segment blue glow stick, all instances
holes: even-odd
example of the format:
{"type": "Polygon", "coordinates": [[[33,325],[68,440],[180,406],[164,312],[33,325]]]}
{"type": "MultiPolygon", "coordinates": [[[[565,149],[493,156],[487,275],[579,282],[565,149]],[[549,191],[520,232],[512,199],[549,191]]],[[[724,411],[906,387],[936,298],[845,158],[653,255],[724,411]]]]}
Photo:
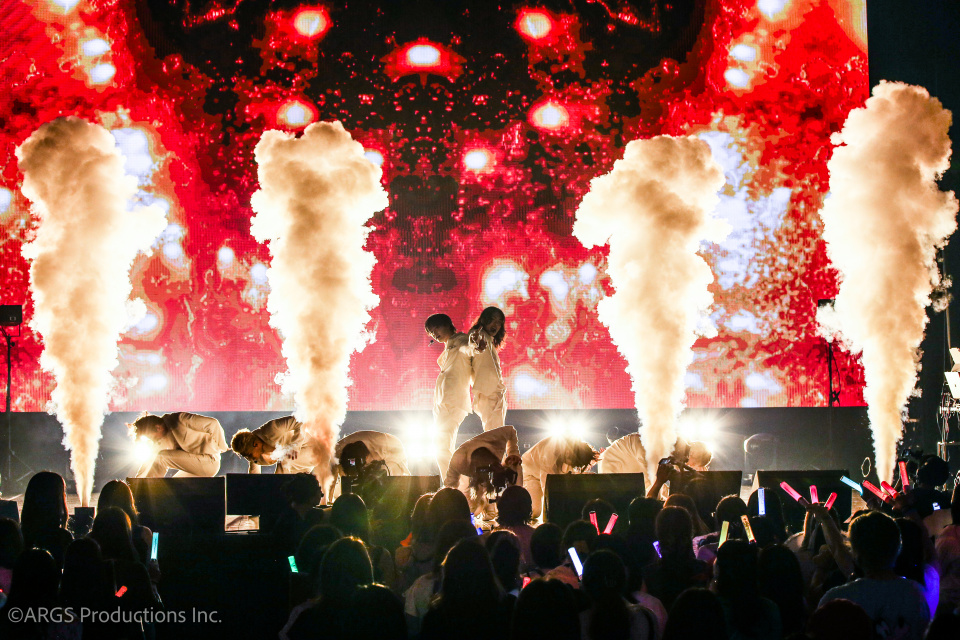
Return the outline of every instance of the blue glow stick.
{"type": "Polygon", "coordinates": [[[578,577],[582,578],[583,572],[583,566],[581,561],[575,548],[571,546],[568,550],[568,553],[574,565],[576,571],[578,575],[578,577]]]}
{"type": "Polygon", "coordinates": [[[758,516],[766,516],[765,499],[765,489],[761,487],[758,492],[758,516]]]}
{"type": "Polygon", "coordinates": [[[862,496],[863,492],[863,489],[860,484],[845,476],[841,476],[841,481],[849,486],[856,491],[862,496]]]}
{"type": "Polygon", "coordinates": [[[152,537],[152,545],[151,550],[150,559],[156,561],[158,557],[158,542],[159,536],[158,532],[153,532],[152,537]]]}
{"type": "Polygon", "coordinates": [[[478,535],[482,535],[483,532],[481,527],[477,526],[476,521],[475,514],[471,513],[470,515],[472,524],[475,528],[477,532],[478,535]]]}
{"type": "Polygon", "coordinates": [[[662,558],[662,555],[660,547],[659,541],[654,541],[653,544],[655,550],[659,558],[662,558]]]}

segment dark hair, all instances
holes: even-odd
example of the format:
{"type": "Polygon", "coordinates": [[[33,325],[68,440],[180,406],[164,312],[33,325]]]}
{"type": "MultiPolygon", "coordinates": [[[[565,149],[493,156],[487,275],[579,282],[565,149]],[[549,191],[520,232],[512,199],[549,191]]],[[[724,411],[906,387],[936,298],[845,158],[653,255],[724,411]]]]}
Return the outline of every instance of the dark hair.
{"type": "Polygon", "coordinates": [[[917,483],[927,487],[932,487],[939,486],[946,483],[949,478],[949,467],[943,459],[935,455],[931,455],[925,458],[918,471],[916,477],[917,483]]]}
{"type": "Polygon", "coordinates": [[[63,477],[56,473],[47,471],[41,471],[34,475],[30,480],[25,491],[20,517],[20,526],[25,545],[29,548],[33,546],[37,537],[44,533],[64,527],[67,521],[68,513],[66,498],[66,486],[63,477]]]}
{"type": "Polygon", "coordinates": [[[322,599],[329,603],[344,605],[348,602],[359,587],[373,582],[373,569],[364,543],[355,537],[345,537],[331,544],[324,556],[321,565],[319,591],[322,599]]]}
{"type": "Polygon", "coordinates": [[[581,640],[580,625],[577,605],[570,587],[558,580],[552,579],[548,580],[538,579],[533,581],[520,592],[513,614],[511,640],[531,640],[536,638],[555,640],[581,640]]]}
{"type": "Polygon", "coordinates": [[[667,506],[661,510],[656,519],[656,533],[660,546],[660,550],[664,558],[689,559],[694,558],[692,547],[693,528],[692,519],[688,511],[680,507],[667,506]]]}
{"type": "Polygon", "coordinates": [[[298,504],[311,503],[316,504],[322,496],[322,492],[320,488],[319,482],[314,475],[307,473],[299,473],[294,475],[282,485],[282,495],[288,504],[298,504]]]}
{"type": "Polygon", "coordinates": [[[94,520],[89,536],[99,544],[103,558],[113,560],[139,561],[132,539],[130,519],[124,511],[117,507],[109,507],[106,509],[98,512],[94,520]]]}
{"type": "Polygon", "coordinates": [[[118,480],[112,480],[105,484],[101,490],[97,505],[97,512],[112,507],[117,507],[123,510],[129,517],[132,525],[139,525],[139,516],[131,489],[125,482],[118,480]]]}
{"type": "Polygon", "coordinates": [[[943,611],[937,614],[931,622],[924,637],[924,640],[954,640],[960,636],[960,615],[954,612],[943,611]]]}
{"type": "Polygon", "coordinates": [[[925,547],[923,541],[924,529],[914,521],[906,518],[897,518],[896,523],[899,529],[902,543],[900,551],[897,557],[894,569],[898,575],[916,582],[925,587],[924,570],[925,559],[924,554],[925,547]]]}
{"type": "Polygon", "coordinates": [[[581,541],[586,543],[588,549],[592,550],[596,543],[598,535],[597,531],[593,524],[584,520],[575,520],[568,525],[564,532],[561,547],[561,553],[576,543],[581,541]]]}
{"type": "Polygon", "coordinates": [[[778,544],[761,549],[758,559],[758,572],[759,592],[772,601],[779,607],[784,637],[804,630],[807,616],[807,611],[804,599],[805,585],[802,574],[800,564],[795,554],[784,546],[778,544]]]}
{"type": "Polygon", "coordinates": [[[516,535],[508,531],[500,531],[499,533],[508,535],[500,536],[489,550],[491,563],[496,577],[503,591],[509,592],[520,586],[520,575],[519,571],[521,556],[519,541],[516,535]]]}
{"type": "Polygon", "coordinates": [[[354,536],[367,543],[371,538],[371,532],[368,512],[364,502],[360,496],[355,494],[342,494],[332,505],[329,516],[329,524],[337,528],[346,536],[354,536]]]}
{"type": "Polygon", "coordinates": [[[530,548],[532,560],[536,566],[545,569],[551,569],[561,564],[564,559],[560,549],[562,537],[562,533],[560,527],[554,523],[544,523],[535,529],[531,535],[530,548]]]}
{"type": "Polygon", "coordinates": [[[476,530],[471,523],[460,520],[449,520],[441,528],[435,545],[433,570],[435,574],[439,575],[444,560],[447,554],[453,546],[462,540],[474,540],[478,538],[476,530]]]}
{"type": "Polygon", "coordinates": [[[836,599],[823,604],[812,613],[807,624],[808,635],[817,640],[873,640],[875,636],[875,629],[874,622],[861,606],[847,599],[836,599]]]}
{"type": "Polygon", "coordinates": [[[461,520],[470,523],[471,511],[467,499],[460,490],[450,487],[444,487],[435,493],[428,508],[424,531],[425,537],[425,542],[431,543],[435,542],[442,526],[449,520],[461,520]]]}
{"type": "Polygon", "coordinates": [[[951,507],[950,505],[952,520],[952,524],[956,525],[960,525],[960,482],[954,488],[951,499],[951,507]]]}
{"type": "Polygon", "coordinates": [[[427,330],[446,327],[455,332],[456,331],[455,326],[450,317],[445,314],[439,313],[431,315],[427,318],[424,324],[425,329],[427,330]]]}
{"type": "Polygon", "coordinates": [[[689,496],[683,493],[671,493],[668,497],[664,504],[665,507],[680,507],[687,511],[691,518],[692,531],[694,536],[701,535],[708,533],[706,525],[700,517],[695,501],[689,496]]]}
{"type": "Polygon", "coordinates": [[[410,516],[410,530],[414,540],[420,541],[423,537],[427,525],[429,508],[433,497],[433,493],[428,493],[420,496],[416,502],[410,516]]]}
{"type": "Polygon", "coordinates": [[[610,518],[615,511],[613,505],[605,500],[599,498],[595,498],[586,502],[581,510],[581,519],[590,522],[590,512],[595,512],[597,520],[597,528],[603,530],[610,518]]]}
{"type": "Polygon", "coordinates": [[[483,546],[475,538],[461,540],[451,548],[444,560],[440,593],[435,607],[445,609],[452,614],[472,612],[482,612],[486,614],[498,605],[501,595],[489,557],[483,546]]]}
{"type": "Polygon", "coordinates": [[[350,640],[407,640],[407,626],[403,601],[387,587],[379,584],[363,584],[354,591],[350,604],[348,616],[350,623],[350,640]]]}
{"type": "Polygon", "coordinates": [[[629,522],[628,535],[632,537],[648,537],[652,540],[656,535],[655,522],[657,516],[664,506],[660,501],[654,498],[638,497],[632,500],[629,506],[628,512],[629,522]]]}
{"type": "Polygon", "coordinates": [[[470,333],[483,328],[487,324],[497,318],[501,319],[501,326],[498,332],[492,337],[495,348],[499,348],[504,340],[506,320],[504,312],[496,307],[486,307],[481,313],[477,321],[470,329],[470,333]]]}
{"type": "MultiPolygon", "coordinates": [[[[769,488],[765,488],[764,496],[765,516],[770,523],[770,526],[774,528],[774,532],[780,543],[785,542],[788,536],[785,523],[781,498],[778,491],[775,491],[769,488]]],[[[747,504],[748,515],[752,518],[759,517],[759,489],[752,492],[748,499],[747,504]]]]}
{"type": "Polygon", "coordinates": [[[113,599],[113,585],[107,583],[106,574],[110,569],[108,564],[103,561],[99,544],[93,538],[80,538],[70,543],[64,555],[64,564],[59,593],[61,605],[77,608],[87,607],[92,609],[113,599]]]}
{"type": "Polygon", "coordinates": [[[729,540],[718,548],[715,568],[717,595],[728,601],[732,611],[731,622],[733,629],[749,636],[753,636],[758,616],[758,567],[756,546],[741,540],[729,540]]]}
{"type": "Polygon", "coordinates": [[[865,572],[893,567],[901,547],[900,529],[892,518],[879,511],[872,511],[854,519],[851,523],[849,530],[849,538],[854,556],[857,563],[865,572]]]}
{"type": "Polygon", "coordinates": [[[49,552],[43,549],[28,548],[19,557],[13,568],[9,597],[4,611],[11,611],[15,608],[24,609],[42,607],[51,608],[57,606],[58,590],[61,574],[58,563],[49,552]]]}
{"type": "Polygon", "coordinates": [[[590,555],[584,566],[582,583],[584,591],[593,603],[588,622],[589,637],[614,640],[620,638],[627,640],[630,636],[630,614],[623,596],[626,585],[626,568],[621,559],[612,551],[600,550],[590,555]]]}
{"type": "MultiPolygon", "coordinates": [[[[748,509],[746,505],[740,497],[735,495],[729,495],[724,497],[718,502],[716,512],[716,518],[718,529],[721,527],[723,522],[729,522],[728,539],[746,539],[746,533],[742,523],[741,516],[748,515],[748,509]]],[[[774,492],[768,491],[767,495],[774,492]]]]}
{"type": "Polygon", "coordinates": [[[8,518],[0,518],[0,567],[8,569],[12,569],[17,559],[24,549],[24,544],[19,525],[15,520],[8,518]]]}
{"type": "Polygon", "coordinates": [[[584,441],[575,439],[570,442],[567,452],[567,457],[566,461],[574,468],[584,470],[590,467],[595,461],[597,453],[595,449],[588,443],[584,441]]]}
{"type": "Polygon", "coordinates": [[[662,640],[686,640],[694,638],[698,640],[726,640],[728,637],[722,604],[716,594],[705,588],[689,588],[682,592],[674,601],[669,613],[662,640]]]}
{"type": "Polygon", "coordinates": [[[141,437],[145,429],[160,426],[166,428],[165,422],[162,417],[151,414],[145,412],[144,414],[140,416],[132,423],[127,424],[129,434],[135,438],[141,437]]]}
{"type": "Polygon", "coordinates": [[[356,440],[345,445],[341,451],[339,458],[342,466],[342,460],[356,459],[361,458],[365,460],[370,456],[370,451],[366,444],[360,440],[356,440]]]}
{"type": "Polygon", "coordinates": [[[518,526],[528,523],[532,517],[532,499],[529,492],[521,485],[511,485],[506,488],[497,500],[498,516],[498,524],[503,527],[518,526]]]}
{"type": "Polygon", "coordinates": [[[312,527],[303,535],[295,552],[295,561],[300,571],[311,574],[316,578],[319,574],[320,565],[324,554],[331,545],[343,536],[337,528],[328,524],[320,524],[312,527]]]}

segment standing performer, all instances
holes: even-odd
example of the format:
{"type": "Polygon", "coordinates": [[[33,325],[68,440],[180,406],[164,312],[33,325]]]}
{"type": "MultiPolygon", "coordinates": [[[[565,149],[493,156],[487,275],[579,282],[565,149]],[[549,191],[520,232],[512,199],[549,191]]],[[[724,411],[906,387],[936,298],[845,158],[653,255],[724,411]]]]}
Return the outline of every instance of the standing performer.
{"type": "Polygon", "coordinates": [[[249,462],[248,473],[259,474],[261,466],[277,465],[276,474],[311,473],[318,463],[319,458],[318,453],[310,443],[306,432],[293,415],[268,421],[252,432],[246,429],[240,429],[231,439],[231,450],[249,462]]]}
{"type": "Polygon", "coordinates": [[[558,435],[545,437],[522,455],[523,475],[523,485],[531,496],[533,510],[532,518],[539,518],[542,512],[544,492],[547,474],[583,473],[596,462],[599,455],[588,442],[566,435],[558,435]]]}
{"type": "Polygon", "coordinates": [[[473,409],[481,419],[484,432],[504,425],[506,412],[505,393],[506,388],[503,382],[500,362],[498,353],[505,335],[505,314],[498,307],[487,307],[481,313],[479,318],[470,330],[470,342],[475,351],[472,363],[473,379],[473,409]]]}
{"type": "Polygon", "coordinates": [[[337,442],[334,454],[336,460],[331,466],[332,483],[327,494],[329,504],[343,491],[341,478],[345,477],[362,485],[366,478],[377,474],[393,476],[410,476],[405,451],[402,443],[395,435],[369,430],[363,430],[352,433],[337,442]]]}
{"type": "Polygon", "coordinates": [[[519,445],[516,431],[513,426],[503,426],[480,434],[461,445],[452,456],[445,478],[444,486],[460,489],[466,496],[473,512],[486,522],[496,518],[496,507],[493,501],[508,486],[517,484],[517,479],[522,476],[522,460],[519,454],[519,445]]]}
{"type": "Polygon", "coordinates": [[[472,349],[466,334],[457,332],[452,320],[445,314],[435,314],[426,319],[425,326],[426,333],[435,341],[444,344],[444,349],[437,361],[441,371],[436,382],[433,408],[435,441],[437,461],[441,477],[446,475],[448,466],[455,447],[458,429],[463,420],[471,411],[470,389],[472,349]]]}
{"type": "Polygon", "coordinates": [[[127,426],[133,438],[146,438],[157,445],[157,451],[153,459],[143,464],[135,477],[163,477],[168,469],[177,469],[176,477],[194,476],[213,477],[220,471],[220,454],[230,450],[226,443],[223,428],[215,418],[183,412],[160,415],[145,414],[127,426]]]}

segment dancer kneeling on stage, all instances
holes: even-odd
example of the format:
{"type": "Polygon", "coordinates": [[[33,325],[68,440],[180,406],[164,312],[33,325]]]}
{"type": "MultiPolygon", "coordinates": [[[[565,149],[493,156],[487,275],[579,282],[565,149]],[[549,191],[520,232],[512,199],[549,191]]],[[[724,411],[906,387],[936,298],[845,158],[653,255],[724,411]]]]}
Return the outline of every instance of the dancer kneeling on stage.
{"type": "Polygon", "coordinates": [[[311,443],[301,423],[291,416],[270,420],[252,432],[241,428],[231,439],[231,448],[238,455],[249,462],[248,473],[259,474],[262,466],[277,465],[275,473],[282,474],[311,473],[318,463],[319,456],[315,446],[311,443]]]}
{"type": "Polygon", "coordinates": [[[334,453],[336,460],[332,466],[332,480],[327,502],[331,502],[342,493],[347,491],[361,495],[366,501],[384,476],[410,476],[405,451],[402,443],[395,435],[369,430],[355,432],[341,439],[336,445],[334,453]]]}
{"type": "Polygon", "coordinates": [[[542,512],[544,488],[548,474],[583,473],[595,463],[599,455],[589,443],[568,435],[557,435],[544,438],[532,447],[522,456],[523,472],[523,485],[530,494],[533,508],[532,517],[538,519],[542,512]]]}
{"type": "Polygon", "coordinates": [[[449,465],[444,484],[446,487],[459,488],[466,496],[472,512],[481,520],[489,522],[497,518],[496,500],[505,488],[516,484],[522,470],[516,430],[511,426],[504,426],[482,433],[467,441],[455,451],[449,465]]]}
{"type": "Polygon", "coordinates": [[[157,448],[155,457],[141,466],[136,477],[163,477],[168,469],[177,469],[176,477],[192,476],[213,477],[220,471],[220,454],[230,450],[226,444],[223,428],[215,418],[183,412],[160,415],[145,414],[127,426],[134,439],[144,438],[153,442],[157,448]]]}

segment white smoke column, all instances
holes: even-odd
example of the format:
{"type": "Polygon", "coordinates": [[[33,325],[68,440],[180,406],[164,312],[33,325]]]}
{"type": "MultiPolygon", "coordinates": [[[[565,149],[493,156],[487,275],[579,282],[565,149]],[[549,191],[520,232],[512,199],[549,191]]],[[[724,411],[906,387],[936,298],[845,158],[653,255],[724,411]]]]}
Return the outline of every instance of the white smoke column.
{"type": "Polygon", "coordinates": [[[15,150],[24,176],[22,193],[33,202],[32,211],[39,223],[33,240],[22,247],[25,259],[32,261],[30,275],[35,310],[31,325],[43,338],[42,368],[53,373],[56,385],[52,393],[53,406],[65,432],[64,444],[71,452],[71,462],[82,506],[89,506],[101,428],[118,359],[117,343],[128,320],[127,302],[131,292],[130,267],[138,252],[147,250],[167,223],[161,209],[149,206],[128,210],[128,200],[137,193],[137,178],[124,174],[124,160],[111,134],[104,127],[70,116],[43,125],[15,150]]]}
{"type": "Polygon", "coordinates": [[[376,258],[364,249],[370,216],[388,206],[387,195],[380,183],[381,170],[364,157],[364,150],[338,122],[320,122],[308,126],[300,138],[276,130],[265,131],[255,149],[260,188],[251,198],[255,214],[251,231],[260,242],[269,241],[272,263],[268,273],[271,290],[268,300],[271,322],[283,338],[283,352],[289,371],[284,381],[283,390],[294,395],[297,419],[303,423],[321,457],[320,473],[322,477],[347,411],[350,354],[363,349],[370,337],[364,330],[370,319],[369,311],[380,302],[371,287],[370,276],[376,258]]]}
{"type": "Polygon", "coordinates": [[[934,255],[956,228],[958,204],[953,194],[938,191],[935,179],[949,167],[951,114],[923,88],[899,83],[880,82],[863,108],[851,111],[841,132],[832,137],[836,146],[829,164],[831,193],[821,213],[829,257],[840,274],[841,283],[833,317],[821,313],[821,323],[840,329],[852,349],[861,350],[866,382],[865,394],[874,442],[876,468],[880,479],[892,482],[897,443],[902,433],[901,412],[914,386],[919,358],[918,350],[927,320],[926,311],[932,290],[940,281],[934,255]]]}
{"type": "Polygon", "coordinates": [[[630,142],[610,173],[594,179],[577,212],[573,233],[587,247],[609,243],[608,273],[617,292],[598,303],[598,313],[627,362],[641,424],[640,432],[651,478],[660,459],[671,454],[676,438],[676,420],[683,407],[685,372],[693,358],[692,349],[701,312],[713,302],[707,287],[714,281],[710,267],[697,253],[701,239],[721,240],[728,227],[709,216],[718,201],[717,191],[725,184],[721,166],[713,159],[708,145],[695,137],[658,137],[630,142]]]}

